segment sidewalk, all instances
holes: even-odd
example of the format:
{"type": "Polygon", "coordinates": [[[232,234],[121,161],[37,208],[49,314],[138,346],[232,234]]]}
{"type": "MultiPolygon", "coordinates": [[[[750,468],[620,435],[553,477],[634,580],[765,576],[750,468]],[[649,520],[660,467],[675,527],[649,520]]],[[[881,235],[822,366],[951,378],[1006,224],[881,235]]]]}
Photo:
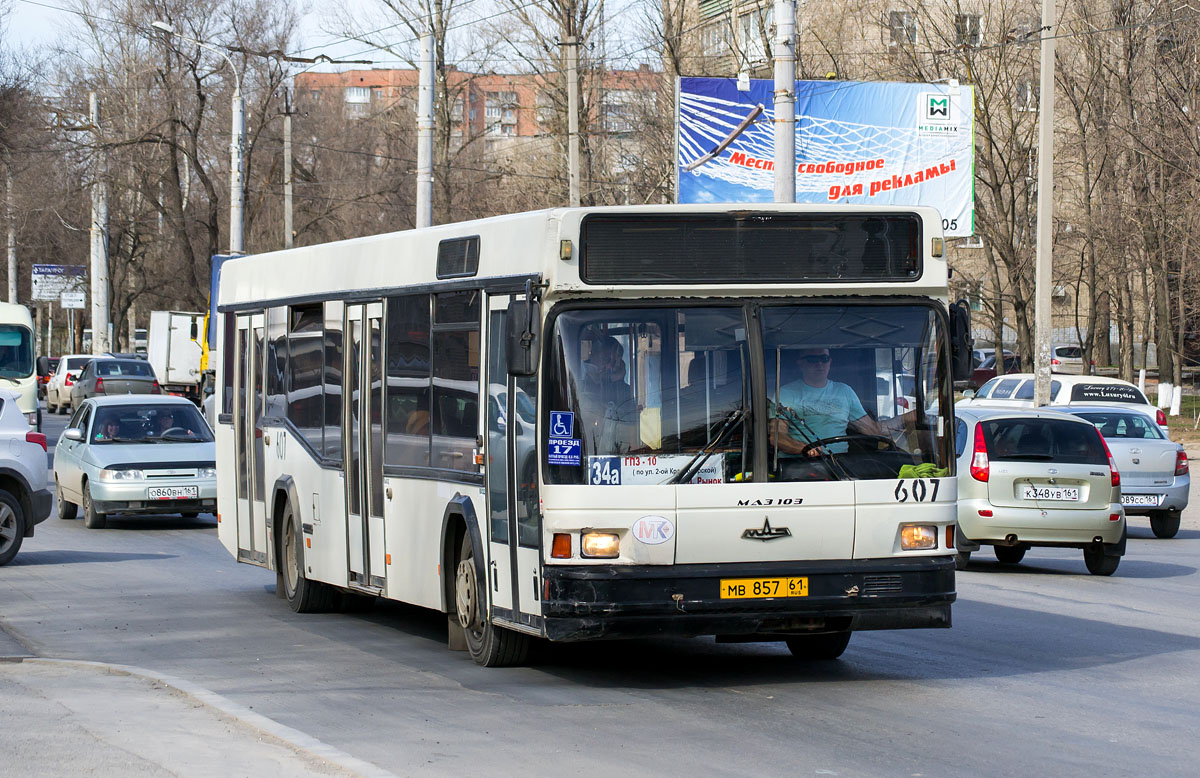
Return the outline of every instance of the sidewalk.
{"type": "Polygon", "coordinates": [[[96,663],[33,658],[17,641],[0,630],[0,777],[57,778],[64,776],[195,778],[310,778],[384,777],[391,774],[180,679],[158,676],[138,669],[96,663]]]}

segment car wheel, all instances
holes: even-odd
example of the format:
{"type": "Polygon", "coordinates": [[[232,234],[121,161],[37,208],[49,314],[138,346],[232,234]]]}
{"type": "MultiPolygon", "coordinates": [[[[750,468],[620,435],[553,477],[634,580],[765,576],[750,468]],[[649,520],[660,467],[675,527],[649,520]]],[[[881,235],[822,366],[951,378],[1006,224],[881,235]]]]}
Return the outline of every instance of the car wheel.
{"type": "Polygon", "coordinates": [[[336,590],[324,583],[308,580],[305,575],[303,557],[303,545],[299,524],[289,503],[285,506],[286,511],[282,525],[279,549],[280,563],[278,567],[277,586],[282,585],[283,595],[291,609],[297,613],[322,612],[332,610],[335,603],[336,590]]]}
{"type": "Polygon", "coordinates": [[[523,663],[527,657],[530,645],[529,636],[491,624],[486,614],[486,601],[482,584],[477,573],[474,545],[469,533],[465,533],[461,543],[455,579],[455,612],[459,624],[463,629],[469,654],[477,664],[487,667],[511,666],[523,663]]]}
{"type": "Polygon", "coordinates": [[[1175,537],[1180,527],[1181,513],[1173,511],[1157,511],[1150,514],[1150,523],[1152,531],[1156,537],[1165,539],[1175,537]]]}
{"type": "Polygon", "coordinates": [[[955,552],[955,566],[956,570],[965,570],[969,565],[971,554],[973,552],[968,551],[964,552],[955,552]]]}
{"type": "Polygon", "coordinates": [[[786,640],[787,647],[795,658],[809,661],[832,660],[839,658],[846,649],[852,633],[847,631],[823,634],[794,636],[786,640]]]}
{"type": "Polygon", "coordinates": [[[1023,559],[1029,547],[1024,545],[1008,546],[995,545],[993,547],[994,553],[998,561],[1004,564],[1018,564],[1023,559]]]}
{"type": "Polygon", "coordinates": [[[60,485],[56,476],[55,482],[56,492],[57,515],[60,520],[72,520],[76,518],[77,514],[77,506],[71,503],[66,500],[60,485]]]}
{"type": "Polygon", "coordinates": [[[1094,575],[1108,576],[1113,574],[1117,569],[1121,558],[1117,556],[1109,556],[1104,553],[1103,546],[1095,545],[1084,548],[1084,560],[1089,572],[1094,575]]]}
{"type": "Polygon", "coordinates": [[[105,528],[107,519],[106,515],[96,511],[95,506],[90,493],[90,484],[85,484],[83,490],[83,510],[85,527],[89,529],[101,529],[105,528]]]}
{"type": "Polygon", "coordinates": [[[46,400],[47,408],[47,412],[51,414],[58,414],[58,406],[54,404],[49,401],[49,397],[48,394],[46,400]]]}
{"type": "Polygon", "coordinates": [[[19,500],[7,490],[0,489],[0,566],[6,565],[15,557],[21,546],[25,535],[25,519],[19,500]]]}

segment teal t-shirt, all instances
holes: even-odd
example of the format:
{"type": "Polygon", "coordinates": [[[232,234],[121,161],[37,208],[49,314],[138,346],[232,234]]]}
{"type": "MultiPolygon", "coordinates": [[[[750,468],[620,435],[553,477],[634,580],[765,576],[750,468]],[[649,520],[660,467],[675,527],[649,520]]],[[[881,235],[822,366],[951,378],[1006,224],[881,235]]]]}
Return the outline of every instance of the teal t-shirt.
{"type": "MultiPolygon", "coordinates": [[[[808,426],[799,430],[791,429],[792,438],[805,443],[811,434],[815,434],[818,439],[846,435],[848,423],[866,416],[866,412],[854,391],[846,384],[830,381],[822,388],[810,386],[801,379],[780,387],[780,403],[791,408],[808,426]]],[[[829,450],[837,452],[845,451],[847,447],[845,443],[830,445],[829,450]]]]}

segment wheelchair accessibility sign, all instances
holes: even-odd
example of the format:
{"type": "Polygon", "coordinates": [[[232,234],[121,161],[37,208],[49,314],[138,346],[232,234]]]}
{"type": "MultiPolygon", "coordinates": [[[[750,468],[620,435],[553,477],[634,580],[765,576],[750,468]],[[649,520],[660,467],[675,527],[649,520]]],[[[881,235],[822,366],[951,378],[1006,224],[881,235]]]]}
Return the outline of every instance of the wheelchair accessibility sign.
{"type": "Polygon", "coordinates": [[[573,438],[574,412],[550,411],[550,431],[549,436],[556,438],[573,438]]]}

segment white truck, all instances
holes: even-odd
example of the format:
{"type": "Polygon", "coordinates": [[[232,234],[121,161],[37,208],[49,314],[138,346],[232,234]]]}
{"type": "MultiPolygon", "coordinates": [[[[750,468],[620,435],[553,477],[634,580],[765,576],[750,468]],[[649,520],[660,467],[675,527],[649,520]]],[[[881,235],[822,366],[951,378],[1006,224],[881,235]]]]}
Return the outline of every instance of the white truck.
{"type": "Polygon", "coordinates": [[[202,350],[200,340],[203,330],[204,314],[195,312],[163,311],[151,311],[147,348],[147,357],[165,393],[173,394],[186,397],[199,404],[201,397],[202,374],[200,369],[202,350]]]}

